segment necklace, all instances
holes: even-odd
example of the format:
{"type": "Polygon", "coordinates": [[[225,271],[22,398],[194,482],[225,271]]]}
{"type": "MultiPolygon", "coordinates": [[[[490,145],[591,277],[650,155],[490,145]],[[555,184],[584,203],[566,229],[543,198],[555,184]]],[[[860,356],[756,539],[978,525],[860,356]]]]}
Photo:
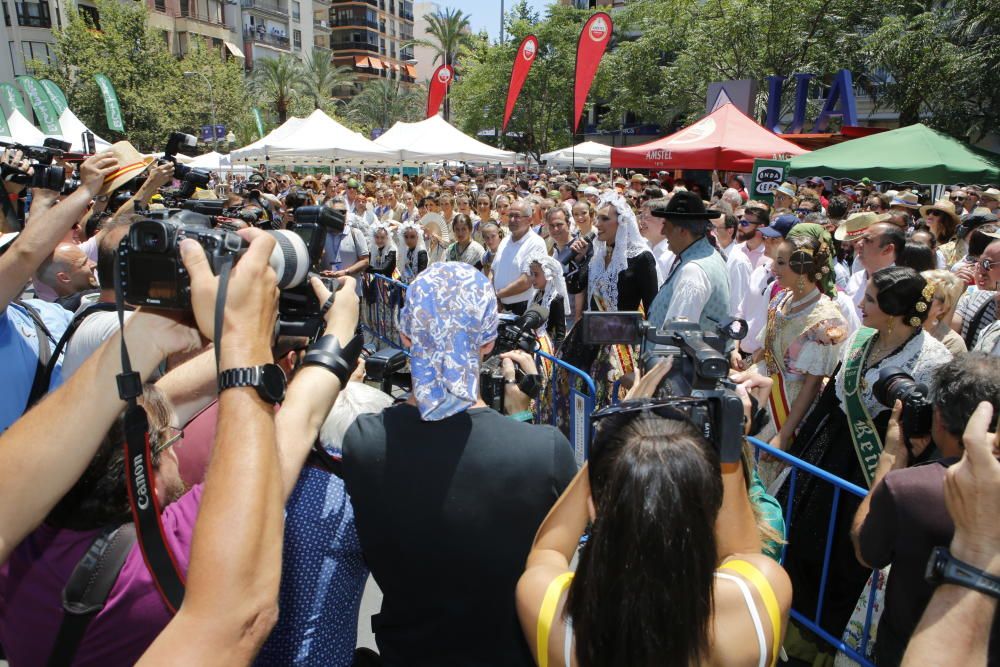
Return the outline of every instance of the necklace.
{"type": "Polygon", "coordinates": [[[863,390],[868,390],[868,384],[864,376],[870,370],[877,369],[885,360],[897,355],[914,338],[921,333],[922,329],[918,327],[900,344],[889,352],[879,358],[876,362],[872,363],[871,360],[877,351],[881,351],[881,337],[877,332],[875,335],[875,341],[872,345],[869,353],[862,368],[860,385],[863,390]]]}
{"type": "Polygon", "coordinates": [[[815,288],[798,300],[790,301],[787,306],[786,315],[790,316],[798,313],[817,302],[822,294],[815,288]]]}

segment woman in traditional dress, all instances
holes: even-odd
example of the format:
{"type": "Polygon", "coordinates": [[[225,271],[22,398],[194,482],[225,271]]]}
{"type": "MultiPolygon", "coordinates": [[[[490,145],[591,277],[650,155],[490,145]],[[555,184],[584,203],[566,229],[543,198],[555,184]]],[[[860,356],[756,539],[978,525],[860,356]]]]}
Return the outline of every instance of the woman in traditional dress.
{"type": "Polygon", "coordinates": [[[458,261],[473,265],[478,271],[483,269],[483,256],[486,251],[482,245],[472,239],[472,222],[468,215],[457,213],[452,224],[452,230],[455,240],[448,248],[446,254],[447,261],[458,261]]]}
{"type": "MultiPolygon", "coordinates": [[[[363,280],[363,291],[365,306],[362,310],[362,316],[365,324],[380,335],[394,341],[398,339],[395,327],[394,311],[400,300],[399,288],[387,280],[370,275],[366,275],[363,280]]],[[[371,250],[369,264],[366,270],[366,274],[377,274],[393,280],[399,275],[396,271],[397,257],[396,245],[392,242],[390,223],[379,221],[374,227],[370,245],[371,250]]]]}
{"type": "Polygon", "coordinates": [[[763,355],[765,368],[760,371],[773,379],[769,408],[776,435],[770,440],[773,446],[786,451],[799,425],[808,413],[820,392],[826,379],[834,373],[838,364],[842,345],[847,336],[847,325],[836,302],[836,294],[832,239],[821,225],[805,223],[796,225],[778,249],[771,269],[783,289],[770,303],[766,327],[763,332],[763,355]]]}
{"type": "MultiPolygon", "coordinates": [[[[842,349],[841,362],[835,381],[830,381],[789,447],[789,453],[840,478],[869,489],[880,454],[892,406],[884,405],[873,394],[881,370],[896,368],[931,388],[933,371],[951,359],[951,353],[922,327],[933,301],[934,289],[918,272],[906,267],[889,267],[872,274],[861,303],[863,326],[848,338],[842,349]]],[[[790,526],[785,564],[794,584],[794,608],[811,611],[817,609],[834,489],[830,483],[807,474],[798,475],[794,488],[787,482],[777,496],[784,507],[790,492],[794,494],[791,515],[785,519],[790,526]]],[[[871,570],[863,569],[856,560],[850,536],[851,523],[861,499],[849,493],[841,492],[836,507],[821,618],[822,628],[837,638],[842,634],[871,570]]],[[[804,656],[831,650],[825,642],[817,641],[804,656]]],[[[785,641],[790,653],[800,652],[790,646],[797,638],[785,641]]]]}
{"type": "Polygon", "coordinates": [[[483,273],[488,277],[491,277],[491,267],[504,234],[502,229],[496,221],[490,220],[481,223],[479,230],[483,239],[483,244],[485,247],[485,251],[481,260],[483,273]]]}
{"type": "Polygon", "coordinates": [[[421,272],[428,267],[428,255],[424,246],[423,235],[423,228],[415,222],[405,222],[399,226],[398,231],[400,241],[397,245],[400,249],[397,259],[400,275],[400,281],[405,284],[409,284],[421,272]]]}
{"type": "MultiPolygon", "coordinates": [[[[606,312],[641,310],[647,313],[657,292],[657,275],[655,259],[641,235],[634,212],[622,196],[614,192],[604,195],[598,202],[596,223],[597,235],[593,243],[593,255],[588,268],[588,298],[591,310],[606,312]]],[[[636,349],[628,345],[614,345],[598,347],[582,346],[582,321],[578,321],[567,338],[575,349],[570,352],[567,362],[588,371],[596,386],[597,392],[595,405],[600,408],[610,403],[613,384],[634,370],[636,349]]]]}
{"type": "Polygon", "coordinates": [[[423,229],[423,236],[429,265],[445,261],[450,238],[446,223],[441,215],[437,213],[427,213],[419,221],[423,229]]]}

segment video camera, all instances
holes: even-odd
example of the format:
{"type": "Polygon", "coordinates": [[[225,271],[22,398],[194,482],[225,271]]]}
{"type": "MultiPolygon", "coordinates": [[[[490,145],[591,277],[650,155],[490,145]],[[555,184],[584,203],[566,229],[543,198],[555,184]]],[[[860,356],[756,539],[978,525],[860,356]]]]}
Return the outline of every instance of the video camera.
{"type": "Polygon", "coordinates": [[[900,367],[887,367],[880,369],[878,381],[872,387],[874,397],[883,405],[892,409],[896,400],[900,400],[903,406],[901,424],[908,448],[908,438],[928,436],[931,431],[933,409],[927,386],[917,382],[900,367]]]}
{"type": "Polygon", "coordinates": [[[0,142],[0,146],[6,149],[21,151],[22,155],[32,162],[29,173],[6,163],[0,164],[0,176],[3,180],[19,184],[31,188],[42,188],[68,194],[79,186],[79,178],[75,179],[75,184],[69,192],[63,192],[67,179],[66,167],[51,164],[57,158],[62,158],[71,147],[71,143],[52,138],[46,138],[42,146],[28,146],[16,143],[0,142]]]}
{"type": "Polygon", "coordinates": [[[193,168],[179,162],[176,156],[182,147],[193,148],[197,146],[197,138],[191,135],[180,132],[171,132],[166,145],[163,158],[158,160],[158,164],[172,163],[174,167],[174,177],[182,182],[180,187],[163,193],[166,198],[176,201],[189,199],[194,193],[197,188],[207,188],[211,177],[210,171],[202,168],[193,168]]]}
{"type": "MultiPolygon", "coordinates": [[[[493,349],[480,366],[480,390],[483,401],[490,407],[503,414],[505,404],[505,381],[503,377],[501,354],[519,349],[530,354],[534,353],[538,346],[536,330],[546,322],[549,314],[548,309],[538,305],[532,305],[520,316],[505,314],[499,315],[498,333],[493,349]]],[[[530,381],[515,363],[515,377],[518,381],[520,390],[532,398],[537,396],[540,387],[533,377],[530,381]]]]}
{"type": "MultiPolygon", "coordinates": [[[[229,257],[237,263],[249,244],[235,232],[213,227],[211,217],[183,209],[163,219],[146,218],[132,224],[118,248],[120,281],[125,301],[136,306],[147,305],[162,309],[187,310],[191,308],[190,278],[180,258],[179,243],[186,238],[195,239],[204,248],[212,271],[217,274],[229,257]]],[[[278,286],[282,291],[279,301],[279,334],[317,337],[323,325],[319,302],[307,281],[312,260],[306,245],[299,235],[285,230],[270,231],[277,243],[270,257],[270,264],[278,276],[278,286]],[[313,296],[304,307],[300,294],[307,290],[313,296]]],[[[336,291],[340,286],[339,281],[324,281],[329,289],[336,291]]]]}
{"type": "Polygon", "coordinates": [[[716,331],[704,331],[695,323],[682,319],[667,321],[659,328],[650,325],[639,312],[604,312],[588,311],[583,314],[583,342],[592,345],[640,345],[640,363],[643,373],[647,373],[662,360],[673,359],[673,365],[655,395],[663,399],[686,415],[705,437],[718,448],[723,463],[740,461],[744,437],[744,410],[742,401],[728,378],[729,364],[725,352],[728,340],[740,340],[746,336],[747,326],[744,320],[734,320],[717,326],[716,331]]]}

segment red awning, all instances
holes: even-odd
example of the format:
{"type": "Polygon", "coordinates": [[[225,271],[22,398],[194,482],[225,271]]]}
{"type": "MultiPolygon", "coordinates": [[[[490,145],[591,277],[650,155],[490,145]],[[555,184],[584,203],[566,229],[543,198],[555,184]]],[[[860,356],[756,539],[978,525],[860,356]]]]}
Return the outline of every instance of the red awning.
{"type": "Polygon", "coordinates": [[[416,68],[412,65],[405,65],[406,73],[408,76],[415,79],[417,75],[416,68]]]}
{"type": "Polygon", "coordinates": [[[383,64],[381,60],[372,56],[370,59],[371,67],[375,69],[379,69],[379,70],[383,69],[383,64]]]}
{"type": "Polygon", "coordinates": [[[726,104],[707,116],[669,136],[645,144],[611,149],[611,168],[724,170],[742,172],[750,172],[755,158],[781,159],[809,152],[795,144],[785,140],[762,127],[731,104],[726,104]]]}
{"type": "Polygon", "coordinates": [[[354,63],[356,67],[360,67],[365,68],[369,67],[369,58],[366,56],[354,56],[354,63]]]}

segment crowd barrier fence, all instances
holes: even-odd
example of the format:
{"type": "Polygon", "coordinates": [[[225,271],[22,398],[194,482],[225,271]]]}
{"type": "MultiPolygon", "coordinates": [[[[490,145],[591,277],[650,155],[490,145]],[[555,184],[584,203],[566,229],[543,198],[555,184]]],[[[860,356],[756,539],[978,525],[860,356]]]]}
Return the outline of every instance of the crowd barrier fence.
{"type": "MultiPolygon", "coordinates": [[[[758,458],[763,451],[791,466],[788,478],[788,499],[784,508],[786,540],[792,523],[794,494],[799,474],[807,474],[833,486],[834,490],[827,531],[817,607],[814,611],[791,609],[791,617],[830,645],[864,667],[875,667],[872,662],[864,658],[869,640],[876,592],[874,586],[870,589],[861,641],[856,650],[823,629],[820,625],[828,578],[835,522],[841,494],[846,492],[862,498],[868,494],[866,490],[754,438],[748,438],[758,458]]],[[[590,416],[595,407],[596,388],[593,379],[585,372],[539,349],[535,355],[541,369],[545,361],[551,369],[545,391],[549,391],[552,409],[547,421],[555,426],[559,421],[559,406],[568,406],[565,422],[569,427],[569,438],[579,466],[587,459],[592,435],[590,416]],[[569,380],[574,377],[580,379],[588,393],[577,390],[569,380]],[[566,383],[559,382],[560,374],[566,374],[566,383]],[[561,394],[567,390],[568,397],[561,394]]],[[[397,326],[399,308],[405,295],[406,285],[385,276],[370,273],[365,279],[365,294],[374,297],[375,303],[366,301],[363,306],[369,317],[361,326],[386,345],[404,350],[397,326]]],[[[535,422],[542,423],[541,401],[536,401],[535,422]]],[[[611,395],[617,397],[619,383],[615,382],[611,395]]],[[[782,551],[780,561],[784,563],[787,545],[782,551]]],[[[879,576],[876,569],[872,577],[879,576]]]]}

